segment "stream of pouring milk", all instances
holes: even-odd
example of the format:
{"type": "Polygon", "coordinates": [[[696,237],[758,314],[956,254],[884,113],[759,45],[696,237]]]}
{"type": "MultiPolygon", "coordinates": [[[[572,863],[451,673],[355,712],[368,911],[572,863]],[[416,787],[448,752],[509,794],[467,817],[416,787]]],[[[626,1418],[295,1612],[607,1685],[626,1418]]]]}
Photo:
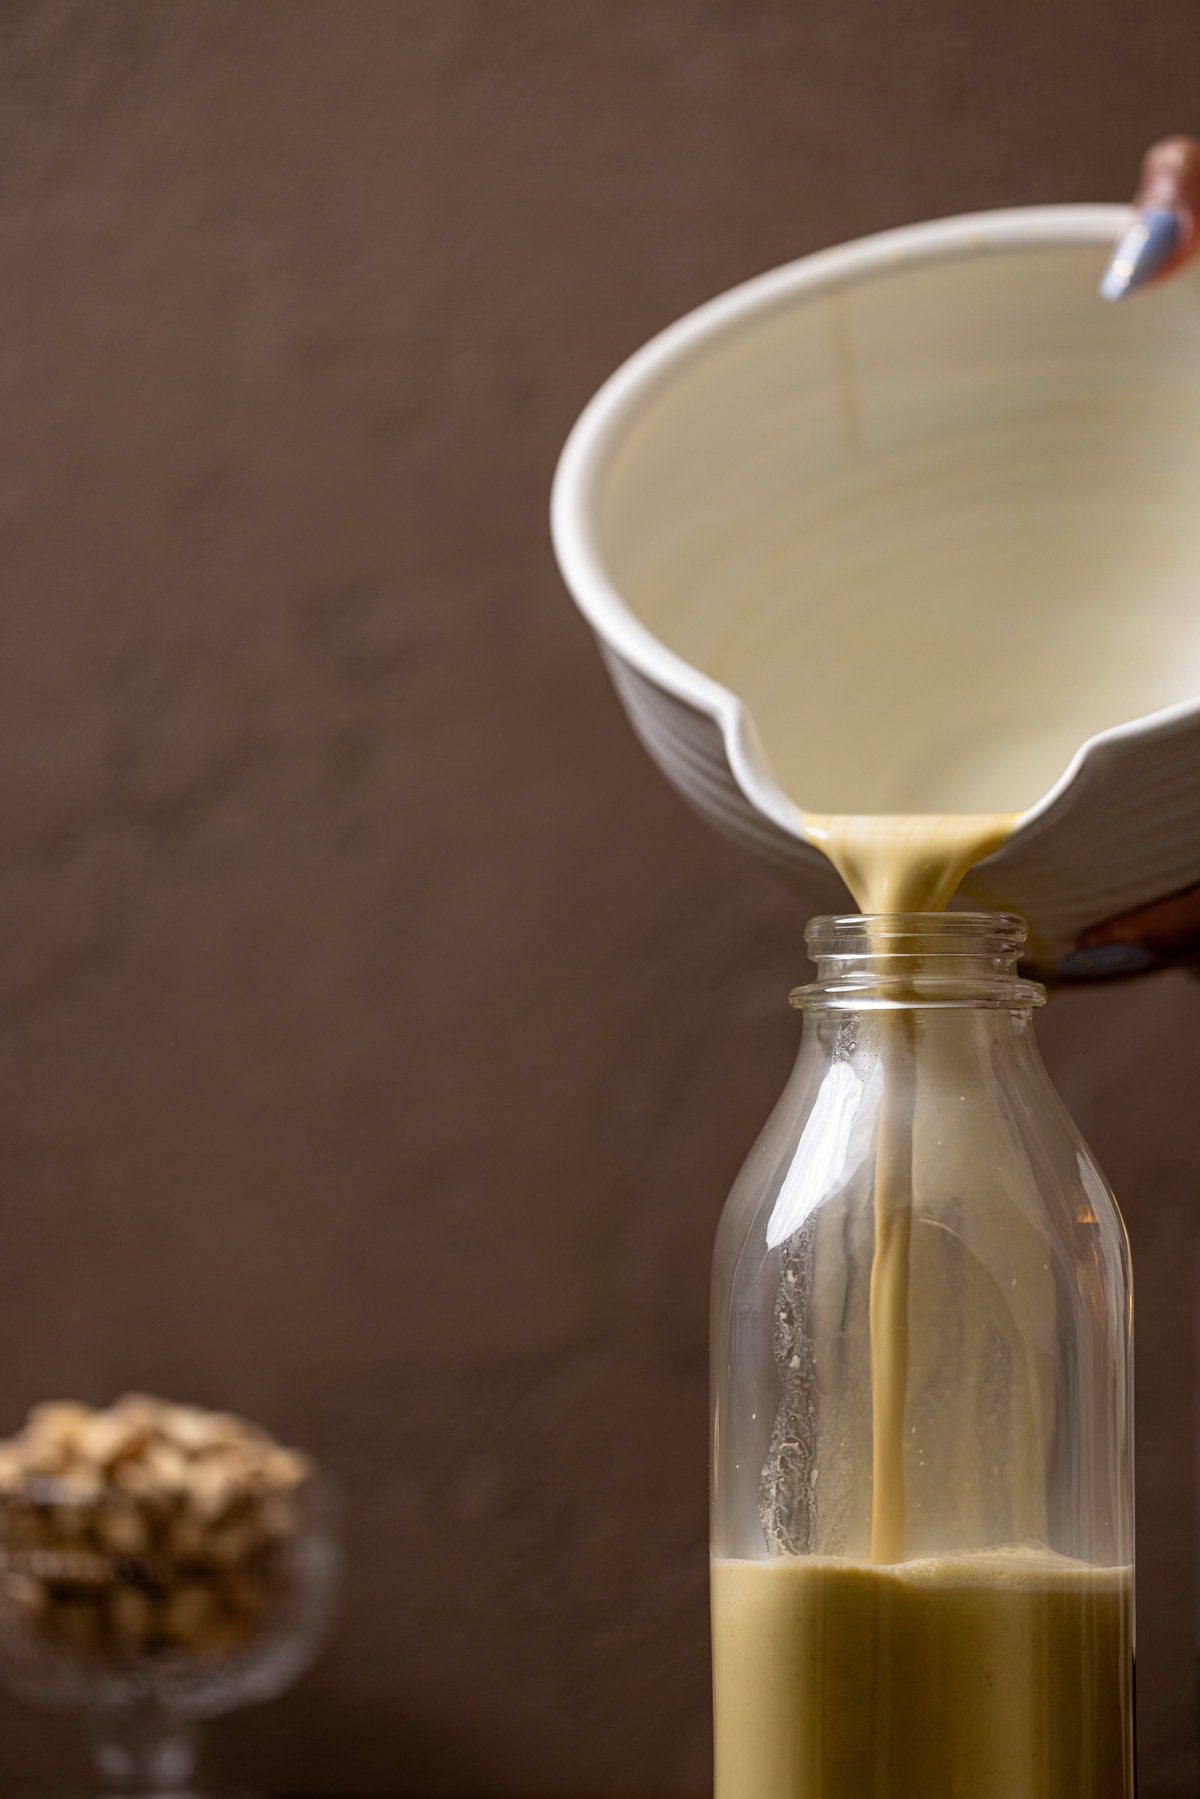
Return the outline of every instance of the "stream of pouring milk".
{"type": "MultiPolygon", "coordinates": [[[[871,1277],[870,1314],[873,1445],[871,1556],[874,1563],[891,1564],[904,1559],[906,1534],[903,1464],[903,1428],[907,1379],[908,1277],[913,1203],[910,1142],[911,1114],[908,1094],[895,1090],[885,1083],[877,1146],[875,1188],[875,1246],[871,1277]]],[[[969,869],[1001,846],[1016,827],[1020,814],[920,815],[805,815],[805,835],[833,861],[864,915],[943,911],[969,869]]],[[[882,1015],[879,1028],[911,1044],[914,1023],[909,1015],[882,1015]]],[[[897,1072],[905,1059],[902,1053],[891,1058],[897,1072]]]]}
{"type": "Polygon", "coordinates": [[[969,869],[1001,847],[1017,827],[1021,813],[928,815],[915,814],[834,816],[806,812],[803,834],[834,863],[863,914],[944,911],[969,869]]]}

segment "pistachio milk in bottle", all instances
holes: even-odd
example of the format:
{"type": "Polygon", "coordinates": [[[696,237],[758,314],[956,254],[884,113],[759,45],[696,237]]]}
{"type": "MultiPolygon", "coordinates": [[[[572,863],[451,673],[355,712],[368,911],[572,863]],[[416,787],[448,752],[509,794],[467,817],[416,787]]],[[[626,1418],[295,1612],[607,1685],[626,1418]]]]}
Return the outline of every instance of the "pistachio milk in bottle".
{"type": "Polygon", "coordinates": [[[792,995],[805,1017],[796,1068],[729,1200],[718,1231],[713,1285],[712,1570],[716,1799],[1128,1799],[1133,1792],[1132,1464],[1129,1265],[1124,1229],[1106,1184],[1050,1083],[1034,1042],[1033,1013],[1044,993],[1016,971],[1024,930],[1018,918],[996,914],[896,912],[815,920],[806,933],[818,978],[792,995]]]}

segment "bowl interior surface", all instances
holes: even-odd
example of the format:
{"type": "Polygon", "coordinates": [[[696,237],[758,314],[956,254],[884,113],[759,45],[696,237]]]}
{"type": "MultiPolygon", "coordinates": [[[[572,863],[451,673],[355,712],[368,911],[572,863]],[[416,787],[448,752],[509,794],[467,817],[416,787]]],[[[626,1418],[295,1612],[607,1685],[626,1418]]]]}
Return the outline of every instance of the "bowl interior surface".
{"type": "Polygon", "coordinates": [[[1104,305],[1095,294],[1108,249],[1102,241],[983,247],[965,233],[959,251],[929,259],[892,255],[829,285],[785,288],[725,314],[627,388],[594,469],[592,537],[602,571],[629,611],[668,650],[745,702],[776,781],[800,805],[811,810],[873,812],[1024,810],[1048,792],[1088,737],[1200,696],[1200,276],[1186,276],[1123,306],[1104,305]]]}

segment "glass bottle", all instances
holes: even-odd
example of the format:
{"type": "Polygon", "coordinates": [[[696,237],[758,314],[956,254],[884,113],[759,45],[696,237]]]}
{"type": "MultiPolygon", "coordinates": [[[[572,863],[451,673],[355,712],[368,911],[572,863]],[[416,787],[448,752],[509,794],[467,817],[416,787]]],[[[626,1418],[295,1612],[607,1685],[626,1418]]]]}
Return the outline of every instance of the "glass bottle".
{"type": "Polygon", "coordinates": [[[953,914],[816,919],[806,933],[818,978],[791,996],[806,1017],[795,1071],[734,1187],[718,1228],[713,1285],[712,1576],[717,1799],[1128,1799],[1133,1792],[1131,1294],[1126,1235],[1108,1187],[1050,1083],[1036,1047],[1031,1014],[1045,993],[1016,972],[1025,927],[1013,916],[953,914]]]}

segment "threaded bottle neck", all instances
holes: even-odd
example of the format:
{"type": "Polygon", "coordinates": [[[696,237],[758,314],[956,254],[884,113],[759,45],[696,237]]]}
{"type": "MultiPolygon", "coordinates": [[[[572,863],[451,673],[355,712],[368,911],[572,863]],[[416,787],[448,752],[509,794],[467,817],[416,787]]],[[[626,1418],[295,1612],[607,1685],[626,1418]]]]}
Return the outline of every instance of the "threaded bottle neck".
{"type": "Polygon", "coordinates": [[[846,1009],[925,1007],[957,1007],[1025,1010],[1045,1002],[1044,988],[1019,976],[1018,963],[1026,932],[1023,920],[1011,914],[953,912],[834,916],[813,919],[806,929],[806,942],[818,972],[815,982],[795,989],[790,1000],[797,1008],[832,1007],[846,1009]]]}

